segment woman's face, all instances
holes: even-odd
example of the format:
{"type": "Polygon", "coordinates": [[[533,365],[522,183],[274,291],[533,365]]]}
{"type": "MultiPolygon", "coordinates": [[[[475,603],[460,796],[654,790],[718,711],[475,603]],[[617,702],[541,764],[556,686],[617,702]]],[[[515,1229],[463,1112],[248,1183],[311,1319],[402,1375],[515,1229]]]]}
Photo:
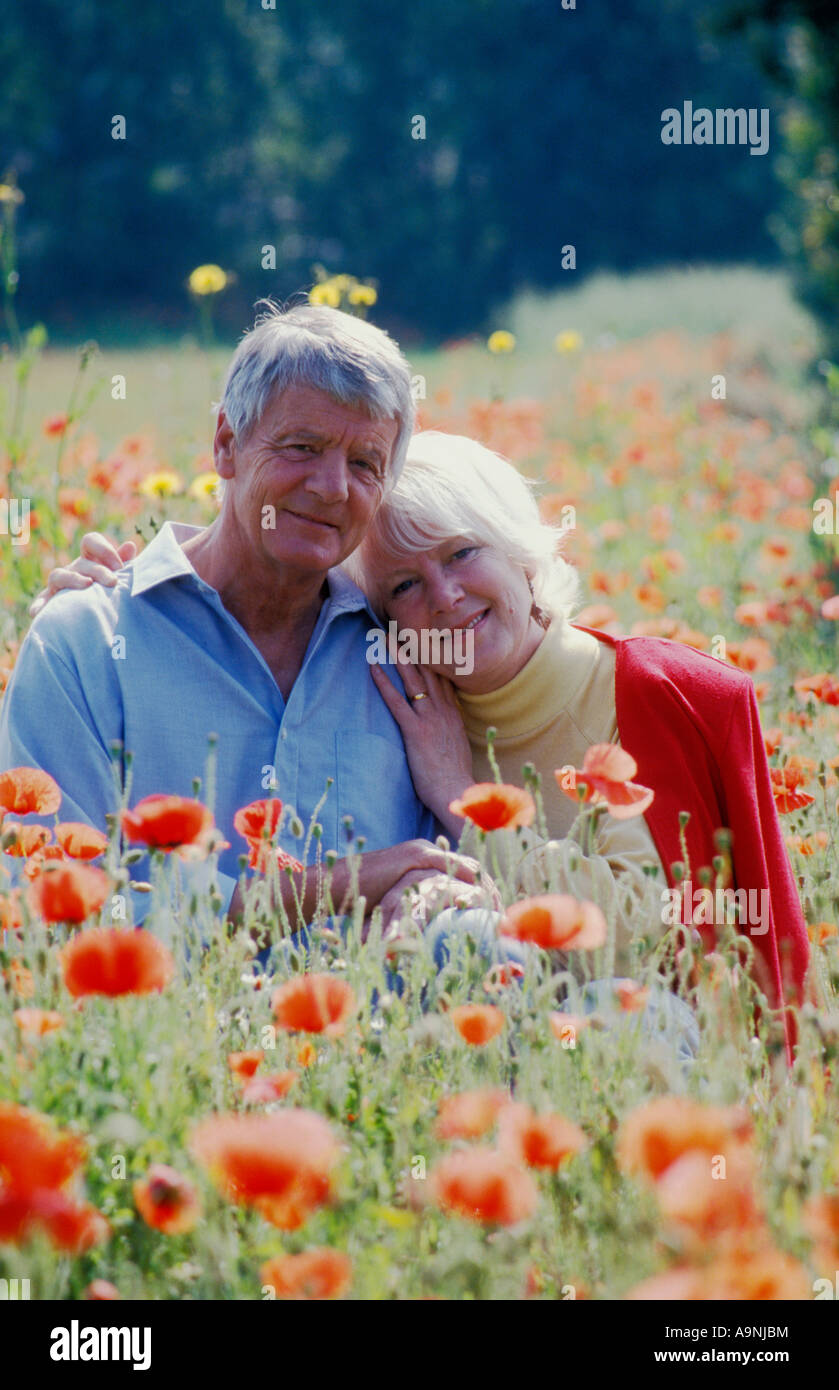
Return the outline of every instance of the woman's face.
{"type": "Polygon", "coordinates": [[[488,544],[456,536],[431,549],[397,562],[379,562],[375,577],[386,617],[397,622],[400,633],[406,629],[416,631],[422,652],[422,632],[452,630],[450,643],[427,641],[433,655],[427,666],[469,694],[487,693],[509,682],[534,654],[545,631],[531,614],[533,600],[527,577],[522,567],[488,544]]]}

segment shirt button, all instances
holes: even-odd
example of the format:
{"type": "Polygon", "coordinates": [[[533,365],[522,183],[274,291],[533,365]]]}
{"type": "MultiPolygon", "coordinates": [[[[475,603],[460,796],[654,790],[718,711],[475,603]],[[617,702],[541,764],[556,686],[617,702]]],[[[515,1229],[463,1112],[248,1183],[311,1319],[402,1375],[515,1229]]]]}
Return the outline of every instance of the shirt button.
{"type": "Polygon", "coordinates": [[[287,732],[285,729],[281,730],[281,738],[284,742],[287,738],[287,732]]]}

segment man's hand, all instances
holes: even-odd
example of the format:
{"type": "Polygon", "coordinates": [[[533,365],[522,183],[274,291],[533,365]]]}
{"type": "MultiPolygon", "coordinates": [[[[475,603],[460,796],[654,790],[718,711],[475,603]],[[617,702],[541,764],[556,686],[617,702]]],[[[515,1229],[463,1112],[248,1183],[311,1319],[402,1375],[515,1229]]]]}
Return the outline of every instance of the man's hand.
{"type": "Polygon", "coordinates": [[[423,929],[436,914],[448,908],[492,907],[500,908],[500,899],[491,880],[484,875],[480,882],[470,884],[451,879],[448,875],[435,872],[426,872],[420,875],[413,873],[406,874],[386,893],[381,902],[384,932],[401,919],[405,910],[404,897],[407,891],[410,895],[408,910],[413,922],[423,929]]]}
{"type": "Polygon", "coordinates": [[[81,555],[68,566],[55,568],[49,574],[47,585],[35,598],[29,608],[29,616],[35,618],[53,595],[63,589],[83,589],[95,582],[107,587],[113,587],[116,582],[116,573],[137,555],[137,544],[131,539],[118,546],[100,533],[85,533],[81,543],[81,555]]]}

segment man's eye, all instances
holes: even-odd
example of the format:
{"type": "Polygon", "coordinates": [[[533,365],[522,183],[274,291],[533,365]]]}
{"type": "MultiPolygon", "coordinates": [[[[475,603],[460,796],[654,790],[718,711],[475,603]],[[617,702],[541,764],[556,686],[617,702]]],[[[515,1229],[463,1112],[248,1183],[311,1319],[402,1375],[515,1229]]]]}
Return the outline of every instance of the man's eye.
{"type": "Polygon", "coordinates": [[[378,477],[380,471],[377,464],[371,460],[362,458],[358,458],[351,461],[355,464],[361,465],[361,467],[378,477]]]}
{"type": "Polygon", "coordinates": [[[297,452],[302,452],[313,453],[314,450],[312,445],[301,443],[289,443],[282,447],[297,452]]]}

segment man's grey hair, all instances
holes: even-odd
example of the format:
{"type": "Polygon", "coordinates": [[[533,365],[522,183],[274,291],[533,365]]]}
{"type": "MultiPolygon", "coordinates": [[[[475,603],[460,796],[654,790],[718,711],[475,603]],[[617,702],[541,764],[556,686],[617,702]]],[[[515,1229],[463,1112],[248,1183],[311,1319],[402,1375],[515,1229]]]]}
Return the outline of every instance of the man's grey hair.
{"type": "Polygon", "coordinates": [[[300,304],[287,309],[267,299],[258,303],[267,306],[237,346],[229,367],[220,404],[240,445],[262,417],[269,401],[293,384],[316,388],[342,404],[368,411],[370,419],[396,419],[398,428],[386,482],[388,492],[401,474],[415,421],[410,368],[397,344],[385,331],[361,319],[329,307],[300,304]]]}

